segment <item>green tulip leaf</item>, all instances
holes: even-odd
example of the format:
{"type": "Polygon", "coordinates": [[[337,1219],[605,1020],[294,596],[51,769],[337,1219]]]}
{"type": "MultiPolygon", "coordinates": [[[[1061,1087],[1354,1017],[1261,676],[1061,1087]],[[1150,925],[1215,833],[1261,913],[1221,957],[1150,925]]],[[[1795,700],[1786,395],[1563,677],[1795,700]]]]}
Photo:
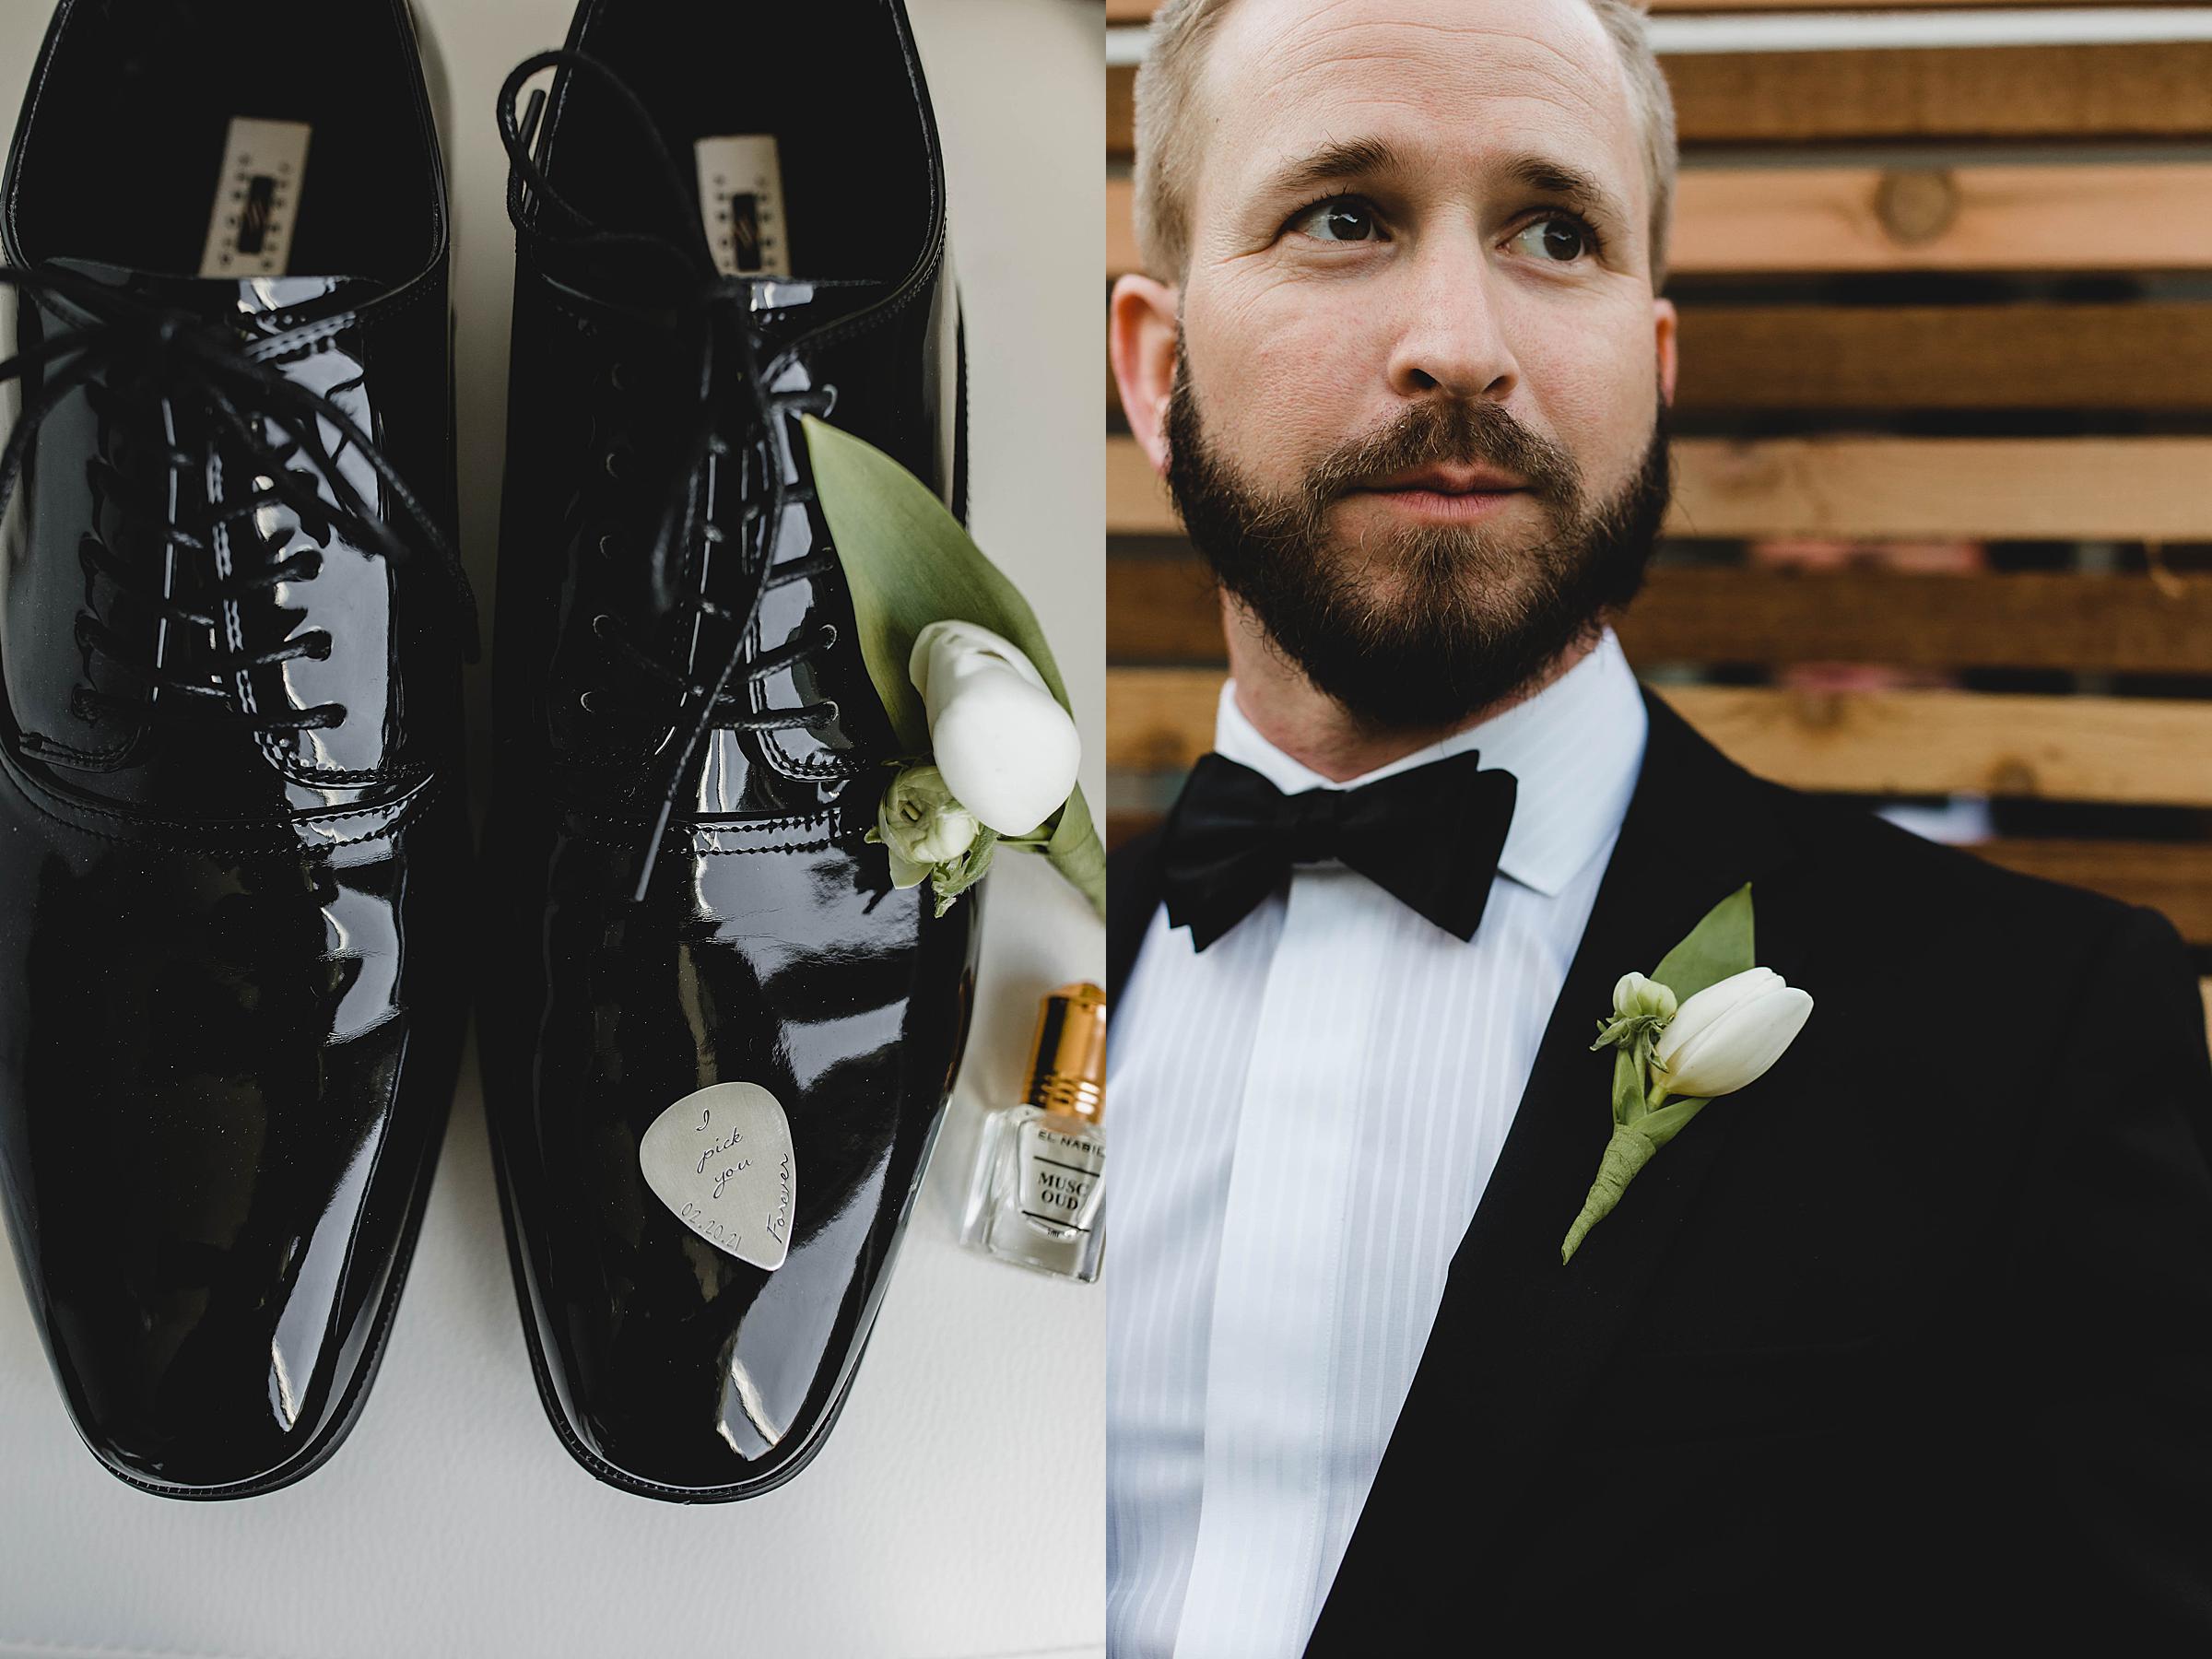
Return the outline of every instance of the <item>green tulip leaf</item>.
{"type": "Polygon", "coordinates": [[[1715,905],[1659,964],[1651,976],[1673,990],[1679,1004],[1712,983],[1756,966],[1752,897],[1748,882],[1715,905]]]}
{"type": "Polygon", "coordinates": [[[1043,850],[1059,873],[1081,892],[1099,914],[1104,914],[1106,891],[1105,852],[1078,783],[1058,814],[1043,850]]]}
{"type": "Polygon", "coordinates": [[[917,756],[930,751],[924,701],[909,677],[909,661],[916,636],[931,622],[953,618],[975,623],[1003,635],[1030,657],[1056,700],[1073,712],[1051,649],[1026,599],[982,550],[933,491],[890,456],[811,415],[803,418],[816,488],[850,588],[861,650],[876,690],[906,751],[917,756]]]}

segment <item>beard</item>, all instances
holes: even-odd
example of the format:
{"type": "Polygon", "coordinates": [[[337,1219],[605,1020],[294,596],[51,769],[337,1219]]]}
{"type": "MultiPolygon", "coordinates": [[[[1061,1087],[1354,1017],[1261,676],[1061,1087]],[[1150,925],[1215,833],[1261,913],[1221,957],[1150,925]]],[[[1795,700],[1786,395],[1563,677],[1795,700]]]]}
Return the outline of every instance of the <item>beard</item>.
{"type": "Polygon", "coordinates": [[[1206,441],[1180,343],[1166,417],[1169,488],[1191,540],[1206,558],[1220,586],[1242,605],[1289,664],[1364,726],[1389,731],[1458,726],[1537,681],[1571,649],[1599,635],[1606,610],[1625,607],[1639,590],[1670,498],[1671,472],[1664,402],[1656,406],[1651,439],[1634,474],[1609,498],[1592,500],[1572,456],[1490,402],[1451,399],[1415,404],[1381,430],[1347,442],[1311,465],[1292,490],[1274,495],[1253,488],[1206,441]],[[1448,463],[1490,465],[1522,477],[1550,524],[1534,537],[1484,524],[1415,524],[1355,538],[1331,531],[1330,510],[1366,483],[1405,469],[1448,463]]]}

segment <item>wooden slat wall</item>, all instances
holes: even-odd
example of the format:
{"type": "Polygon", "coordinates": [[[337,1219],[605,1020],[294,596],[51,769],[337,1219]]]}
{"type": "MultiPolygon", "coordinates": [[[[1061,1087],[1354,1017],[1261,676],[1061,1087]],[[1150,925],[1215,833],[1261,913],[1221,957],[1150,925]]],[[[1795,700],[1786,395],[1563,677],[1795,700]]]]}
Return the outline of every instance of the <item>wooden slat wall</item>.
{"type": "MultiPolygon", "coordinates": [[[[2171,917],[2212,977],[2212,41],[1683,53],[1665,56],[1684,147],[1668,290],[1682,311],[1675,504],[1646,588],[1619,627],[1630,657],[1685,716],[1753,770],[1805,788],[1864,797],[1988,797],[1995,830],[1976,850],[2006,867],[2102,889],[2171,917]]],[[[1108,382],[1111,838],[1152,821],[1210,734],[1223,657],[1215,598],[1153,476],[1124,428],[1108,382]]],[[[1129,69],[1110,71],[1108,275],[1135,267],[1127,170],[1129,69]]],[[[1792,11],[1795,0],[1653,0],[1654,13],[1792,11]]],[[[1110,21],[1142,22],[1150,0],[1107,0],[1110,21]]]]}

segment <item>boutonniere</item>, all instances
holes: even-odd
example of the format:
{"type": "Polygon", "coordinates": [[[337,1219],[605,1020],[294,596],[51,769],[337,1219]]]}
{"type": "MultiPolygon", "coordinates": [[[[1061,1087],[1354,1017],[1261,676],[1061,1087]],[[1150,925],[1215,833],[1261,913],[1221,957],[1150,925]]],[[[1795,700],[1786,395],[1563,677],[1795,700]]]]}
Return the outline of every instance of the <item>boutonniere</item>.
{"type": "Polygon", "coordinates": [[[1594,1183],[1561,1247],[1561,1264],[1568,1263],[1590,1230],[1613,1209],[1636,1174],[1716,1096],[1738,1091],[1764,1074],[1790,1045],[1811,1015],[1813,998],[1754,959],[1751,888],[1747,883],[1713,908],[1650,974],[1626,972],[1615,986],[1612,1016],[1597,1019],[1600,1035],[1591,1048],[1616,1048],[1612,1097],[1613,1129],[1594,1183]]]}
{"type": "Polygon", "coordinates": [[[803,422],[816,488],[851,592],[861,656],[904,751],[865,839],[886,848],[892,884],[902,888],[930,881],[938,915],[983,877],[1001,848],[1041,853],[1102,912],[1104,852],[1076,776],[1081,749],[1065,687],[1038,620],[1023,596],[927,487],[883,452],[808,415],[803,422]]]}

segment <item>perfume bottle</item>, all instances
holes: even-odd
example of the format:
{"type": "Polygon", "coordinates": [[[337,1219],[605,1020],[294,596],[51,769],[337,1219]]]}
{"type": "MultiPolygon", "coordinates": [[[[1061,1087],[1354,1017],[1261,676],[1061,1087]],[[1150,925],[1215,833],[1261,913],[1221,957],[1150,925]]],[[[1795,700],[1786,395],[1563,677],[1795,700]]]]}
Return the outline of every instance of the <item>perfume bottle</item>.
{"type": "Polygon", "coordinates": [[[962,1241],[1012,1263],[1088,1282],[1098,1277],[1103,1241],[1101,1199],[1105,1147],[1102,1118],[1106,1018],[1105,993],[1088,982],[1063,986],[1043,997],[1024,1103],[993,1112],[986,1124],[964,1217],[962,1241]]]}

